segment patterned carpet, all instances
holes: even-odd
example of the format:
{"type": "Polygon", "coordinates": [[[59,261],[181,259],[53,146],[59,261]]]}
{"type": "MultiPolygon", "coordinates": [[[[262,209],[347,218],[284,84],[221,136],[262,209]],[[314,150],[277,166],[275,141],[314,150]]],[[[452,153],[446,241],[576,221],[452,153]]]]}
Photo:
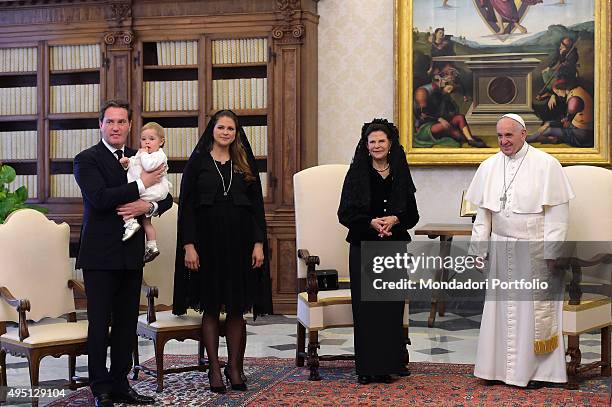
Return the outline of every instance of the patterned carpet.
{"type": "MultiPolygon", "coordinates": [[[[391,384],[374,384],[363,386],[356,383],[353,362],[322,362],[321,373],[324,379],[319,382],[309,382],[306,368],[298,368],[293,365],[293,360],[273,358],[252,358],[245,362],[245,370],[249,379],[247,392],[230,391],[222,396],[208,391],[208,379],[204,373],[192,372],[168,375],[165,379],[164,393],[157,394],[156,406],[245,406],[249,405],[284,406],[304,405],[315,406],[382,405],[387,406],[558,406],[610,406],[610,378],[592,377],[582,383],[578,391],[569,391],[560,386],[549,387],[537,390],[523,390],[512,386],[498,385],[488,386],[472,375],[473,365],[430,363],[410,363],[411,376],[400,378],[391,384]]],[[[88,389],[82,389],[54,402],[48,406],[93,406],[93,398],[88,389]]],[[[141,374],[139,380],[133,383],[134,388],[141,393],[155,395],[155,378],[141,374]]],[[[195,363],[195,356],[166,355],[165,366],[178,366],[195,363]]],[[[152,359],[146,363],[153,366],[152,359]]]]}

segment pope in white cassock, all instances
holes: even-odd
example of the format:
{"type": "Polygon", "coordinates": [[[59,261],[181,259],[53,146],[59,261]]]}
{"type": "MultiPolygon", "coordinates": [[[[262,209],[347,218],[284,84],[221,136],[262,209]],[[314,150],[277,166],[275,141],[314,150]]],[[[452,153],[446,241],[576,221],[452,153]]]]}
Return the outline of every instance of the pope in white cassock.
{"type": "MultiPolygon", "coordinates": [[[[509,281],[525,278],[528,282],[537,277],[543,281],[560,277],[552,272],[553,267],[544,259],[555,257],[543,249],[544,242],[561,242],[565,240],[568,227],[569,200],[575,196],[560,164],[554,157],[531,146],[525,142],[527,134],[524,120],[516,114],[505,114],[497,123],[498,139],[501,151],[481,163],[466,194],[466,199],[478,207],[472,233],[470,253],[489,257],[489,280],[496,276],[509,281]],[[533,249],[533,243],[542,245],[538,255],[533,249]]],[[[518,296],[510,295],[506,298],[486,298],[482,316],[474,374],[481,379],[502,381],[508,384],[524,387],[542,382],[566,383],[565,350],[562,332],[562,290],[558,299],[518,296]]]]}

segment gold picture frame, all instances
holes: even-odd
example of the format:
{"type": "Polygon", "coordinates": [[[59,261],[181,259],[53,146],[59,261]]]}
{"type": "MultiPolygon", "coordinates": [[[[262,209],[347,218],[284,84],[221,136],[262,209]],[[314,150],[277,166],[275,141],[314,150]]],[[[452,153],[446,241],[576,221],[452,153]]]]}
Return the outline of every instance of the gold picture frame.
{"type": "MultiPolygon", "coordinates": [[[[410,164],[423,165],[471,165],[478,164],[499,150],[496,141],[493,113],[488,114],[489,120],[485,132],[487,148],[467,147],[467,143],[461,143],[459,147],[436,146],[430,147],[414,146],[415,127],[414,100],[414,70],[416,70],[413,52],[415,38],[422,43],[423,34],[414,29],[413,18],[415,7],[440,7],[439,3],[446,5],[449,1],[435,0],[395,0],[395,120],[400,130],[400,140],[405,149],[410,164]]],[[[611,134],[611,103],[612,92],[610,72],[611,48],[610,40],[611,18],[611,4],[606,0],[593,0],[594,29],[592,55],[594,60],[591,71],[593,76],[592,85],[594,119],[593,124],[593,147],[576,147],[566,144],[533,144],[557,158],[563,164],[584,164],[606,166],[612,165],[611,134]]],[[[549,58],[542,51],[537,55],[540,65],[525,76],[525,97],[529,106],[534,97],[535,82],[533,78],[540,75],[540,68],[549,58]]],[[[472,4],[477,9],[479,0],[450,0],[450,3],[472,4]]],[[[447,58],[452,61],[459,60],[467,56],[456,53],[457,57],[447,58]]],[[[528,132],[533,132],[534,120],[528,127],[528,132]]],[[[545,6],[548,0],[542,3],[530,7],[545,6]]],[[[554,17],[554,11],[552,6],[548,12],[554,17]]],[[[492,106],[500,111],[504,105],[492,106]]],[[[511,33],[515,30],[511,27],[507,29],[511,33]]],[[[489,37],[495,37],[495,33],[491,32],[489,37]]],[[[483,19],[483,30],[487,29],[483,19]]],[[[464,95],[464,99],[469,103],[469,99],[464,95]]],[[[498,112],[496,117],[502,116],[498,112]]]]}

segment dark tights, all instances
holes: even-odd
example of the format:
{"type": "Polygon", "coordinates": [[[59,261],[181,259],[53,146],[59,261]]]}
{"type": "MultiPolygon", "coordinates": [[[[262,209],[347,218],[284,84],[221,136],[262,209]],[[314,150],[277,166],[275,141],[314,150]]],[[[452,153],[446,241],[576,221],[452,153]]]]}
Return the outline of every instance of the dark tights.
{"type": "MultiPolygon", "coordinates": [[[[245,325],[242,313],[228,313],[226,316],[225,328],[228,353],[229,372],[232,383],[236,384],[243,383],[241,376],[243,365],[243,350],[245,335],[245,325]]],[[[218,356],[219,338],[219,309],[214,312],[205,312],[202,319],[202,341],[207,353],[209,365],[211,386],[221,386],[223,383],[218,356]]]]}

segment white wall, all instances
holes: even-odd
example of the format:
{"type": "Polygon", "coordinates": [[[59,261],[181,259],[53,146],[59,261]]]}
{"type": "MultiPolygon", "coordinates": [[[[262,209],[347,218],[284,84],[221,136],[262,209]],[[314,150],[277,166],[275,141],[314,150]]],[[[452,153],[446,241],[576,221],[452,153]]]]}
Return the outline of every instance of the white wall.
{"type": "MultiPolygon", "coordinates": [[[[349,163],[360,135],[361,126],[375,117],[394,118],[394,34],[393,29],[394,7],[393,0],[321,0],[318,4],[319,15],[318,76],[318,152],[319,164],[340,163],[349,163]]],[[[458,217],[462,190],[467,188],[477,167],[410,167],[417,190],[417,199],[421,220],[417,226],[430,222],[450,222],[469,223],[469,219],[458,217]]]]}

